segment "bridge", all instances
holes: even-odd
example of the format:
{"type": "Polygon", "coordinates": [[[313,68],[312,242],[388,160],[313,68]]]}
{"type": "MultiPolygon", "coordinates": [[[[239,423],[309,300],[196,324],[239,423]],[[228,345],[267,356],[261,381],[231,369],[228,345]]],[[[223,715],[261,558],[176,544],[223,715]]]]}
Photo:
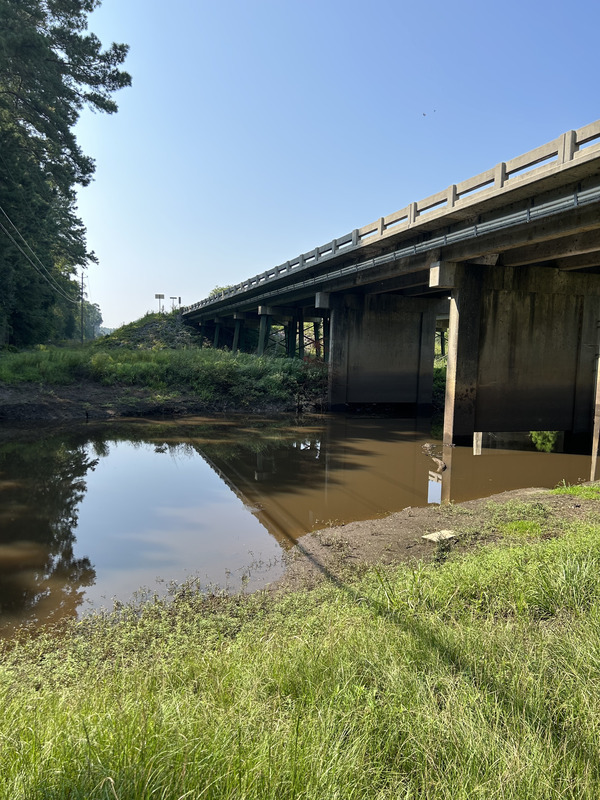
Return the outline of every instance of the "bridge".
{"type": "Polygon", "coordinates": [[[329,362],[329,405],[332,411],[377,402],[419,411],[431,405],[436,328],[447,328],[448,354],[444,442],[478,442],[482,431],[560,430],[570,435],[590,434],[595,412],[597,355],[600,349],[600,119],[417,202],[183,309],[185,322],[199,326],[216,346],[247,347],[249,342],[260,355],[267,349],[271,327],[278,324],[288,356],[303,356],[306,331],[312,326],[317,351],[329,362]]]}

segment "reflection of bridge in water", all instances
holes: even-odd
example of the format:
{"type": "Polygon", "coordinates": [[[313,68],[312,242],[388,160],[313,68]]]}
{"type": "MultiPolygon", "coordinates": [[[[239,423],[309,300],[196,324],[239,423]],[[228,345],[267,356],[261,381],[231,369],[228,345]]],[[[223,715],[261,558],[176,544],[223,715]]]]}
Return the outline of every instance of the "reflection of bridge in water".
{"type": "Polygon", "coordinates": [[[195,445],[196,451],[240,499],[246,507],[285,549],[294,545],[299,537],[312,530],[358,519],[372,518],[404,505],[426,504],[427,500],[427,462],[419,448],[425,433],[415,433],[412,421],[398,420],[361,420],[340,418],[327,418],[322,424],[302,429],[295,438],[283,437],[279,444],[273,444],[257,452],[248,451],[243,457],[229,458],[205,451],[202,445],[195,445]]]}
{"type": "Polygon", "coordinates": [[[483,449],[483,455],[475,457],[471,448],[442,448],[440,444],[434,445],[433,453],[445,456],[442,470],[423,447],[428,435],[411,420],[385,420],[329,417],[320,425],[300,431],[295,438],[283,437],[281,442],[258,452],[249,451],[230,459],[220,453],[206,453],[201,445],[194,445],[196,451],[285,550],[294,545],[304,533],[334,524],[378,517],[397,510],[450,500],[459,502],[532,485],[551,488],[563,479],[574,483],[585,478],[589,469],[589,456],[504,449],[483,449]]]}

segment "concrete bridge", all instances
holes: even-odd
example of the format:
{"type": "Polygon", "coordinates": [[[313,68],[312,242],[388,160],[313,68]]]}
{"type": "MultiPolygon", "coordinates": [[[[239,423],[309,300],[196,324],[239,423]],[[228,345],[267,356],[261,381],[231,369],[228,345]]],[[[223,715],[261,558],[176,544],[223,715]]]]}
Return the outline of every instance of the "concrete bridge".
{"type": "Polygon", "coordinates": [[[597,356],[600,348],[600,119],[430,196],[184,309],[184,321],[201,327],[215,344],[238,350],[250,330],[257,353],[266,351],[271,325],[283,325],[287,355],[302,355],[308,323],[312,323],[317,350],[329,361],[329,403],[332,410],[373,403],[395,404],[409,410],[425,409],[431,403],[435,330],[440,327],[448,328],[448,364],[444,432],[445,443],[479,441],[481,431],[561,430],[573,435],[590,433],[594,418],[597,356]]]}

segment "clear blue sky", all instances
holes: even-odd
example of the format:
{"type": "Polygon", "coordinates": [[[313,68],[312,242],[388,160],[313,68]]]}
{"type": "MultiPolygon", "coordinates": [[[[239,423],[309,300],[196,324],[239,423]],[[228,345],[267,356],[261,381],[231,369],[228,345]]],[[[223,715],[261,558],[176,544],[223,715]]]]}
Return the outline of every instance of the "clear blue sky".
{"type": "Polygon", "coordinates": [[[79,212],[88,230],[88,243],[101,261],[87,270],[89,300],[100,305],[107,326],[114,327],[158,308],[154,293],[181,296],[184,305],[204,298],[213,287],[238,282],[547,141],[600,118],[598,47],[600,4],[595,0],[569,4],[555,0],[446,1],[270,0],[106,0],[90,18],[90,27],[104,43],[127,42],[131,48],[126,67],[133,77],[133,86],[115,95],[120,111],[113,116],[84,113],[77,128],[80,145],[98,164],[94,183],[79,192],[79,212]]]}

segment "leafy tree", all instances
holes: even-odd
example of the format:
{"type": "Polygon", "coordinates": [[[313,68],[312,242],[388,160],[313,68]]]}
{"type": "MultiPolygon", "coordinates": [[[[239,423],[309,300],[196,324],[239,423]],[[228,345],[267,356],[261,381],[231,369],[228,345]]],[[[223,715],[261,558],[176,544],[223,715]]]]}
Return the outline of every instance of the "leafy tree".
{"type": "Polygon", "coordinates": [[[208,298],[215,298],[221,295],[225,291],[233,288],[233,285],[228,285],[226,286],[217,286],[212,289],[209,293],[208,298]]]}
{"type": "Polygon", "coordinates": [[[114,43],[104,50],[99,39],[87,30],[88,15],[100,4],[100,0],[0,0],[0,193],[0,341],[25,345],[63,334],[56,322],[69,314],[53,313],[59,305],[78,302],[79,288],[73,278],[74,271],[96,257],[87,250],[84,227],[75,210],[75,187],[89,184],[95,169],[93,160],[82,152],[72,131],[83,107],[114,114],[117,109],[112,93],[132,83],[129,74],[120,69],[128,50],[127,45],[114,43]]]}
{"type": "Polygon", "coordinates": [[[103,321],[101,311],[98,305],[90,303],[84,299],[84,339],[88,340],[96,338],[99,334],[100,329],[103,321]]]}

